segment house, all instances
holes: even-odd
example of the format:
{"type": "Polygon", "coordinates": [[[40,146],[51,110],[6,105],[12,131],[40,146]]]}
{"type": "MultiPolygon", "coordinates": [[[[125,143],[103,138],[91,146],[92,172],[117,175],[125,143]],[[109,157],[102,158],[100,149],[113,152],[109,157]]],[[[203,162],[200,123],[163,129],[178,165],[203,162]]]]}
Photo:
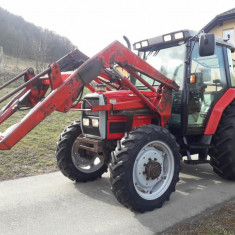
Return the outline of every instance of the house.
{"type": "MultiPolygon", "coordinates": [[[[228,39],[228,41],[234,43],[235,45],[235,32],[234,34],[235,28],[235,8],[232,9],[227,11],[223,13],[218,15],[207,24],[203,29],[206,33],[213,33],[217,36],[226,39],[228,39]]],[[[232,56],[235,63],[235,53],[232,54],[232,56]]]]}

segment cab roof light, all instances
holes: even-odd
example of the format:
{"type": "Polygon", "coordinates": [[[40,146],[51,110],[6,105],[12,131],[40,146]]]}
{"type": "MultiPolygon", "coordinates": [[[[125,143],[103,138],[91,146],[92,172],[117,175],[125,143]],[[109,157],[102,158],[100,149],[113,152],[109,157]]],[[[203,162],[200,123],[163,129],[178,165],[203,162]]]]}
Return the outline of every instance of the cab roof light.
{"type": "Polygon", "coordinates": [[[141,43],[138,43],[134,44],[136,49],[140,49],[141,47],[141,43]]]}
{"type": "Polygon", "coordinates": [[[147,47],[149,45],[147,40],[145,40],[141,42],[142,47],[147,47]]]}
{"type": "Polygon", "coordinates": [[[169,33],[168,35],[164,35],[163,38],[165,42],[171,41],[172,39],[172,37],[169,33]]]}
{"type": "Polygon", "coordinates": [[[148,47],[149,45],[148,40],[145,40],[138,42],[134,44],[134,47],[135,49],[139,49],[144,47],[148,47]]]}
{"type": "Polygon", "coordinates": [[[185,38],[184,37],[184,36],[183,32],[178,32],[174,34],[175,41],[176,40],[185,38]]]}

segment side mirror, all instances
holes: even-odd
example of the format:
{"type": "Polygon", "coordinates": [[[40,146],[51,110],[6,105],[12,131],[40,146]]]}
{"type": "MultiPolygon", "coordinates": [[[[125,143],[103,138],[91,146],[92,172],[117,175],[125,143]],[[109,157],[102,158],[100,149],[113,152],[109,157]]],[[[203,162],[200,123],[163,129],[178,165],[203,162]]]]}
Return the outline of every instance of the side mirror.
{"type": "Polygon", "coordinates": [[[213,34],[205,34],[201,36],[199,42],[199,55],[203,57],[204,56],[209,56],[214,54],[215,50],[215,35],[213,34]]]}

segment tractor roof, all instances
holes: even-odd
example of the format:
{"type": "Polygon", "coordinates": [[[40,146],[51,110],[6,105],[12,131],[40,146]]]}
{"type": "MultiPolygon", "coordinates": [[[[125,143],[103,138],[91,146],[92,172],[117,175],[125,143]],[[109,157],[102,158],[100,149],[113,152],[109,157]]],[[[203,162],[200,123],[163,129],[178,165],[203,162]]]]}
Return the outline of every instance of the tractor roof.
{"type": "MultiPolygon", "coordinates": [[[[140,51],[158,50],[178,45],[182,45],[183,44],[191,38],[197,35],[199,33],[198,32],[191,30],[179,30],[181,31],[177,31],[159,36],[152,38],[140,41],[133,44],[134,49],[140,51]]],[[[224,39],[217,37],[216,38],[216,43],[219,44],[225,45],[231,49],[232,50],[234,50],[235,48],[234,44],[229,43],[224,40],[224,39]]]]}

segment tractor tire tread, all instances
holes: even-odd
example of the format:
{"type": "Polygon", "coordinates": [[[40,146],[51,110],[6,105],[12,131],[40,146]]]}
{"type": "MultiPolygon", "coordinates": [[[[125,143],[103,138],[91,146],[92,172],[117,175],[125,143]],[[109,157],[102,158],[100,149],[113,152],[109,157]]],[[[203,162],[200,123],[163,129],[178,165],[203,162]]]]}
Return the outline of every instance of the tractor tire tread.
{"type": "Polygon", "coordinates": [[[59,140],[56,145],[56,149],[55,153],[57,161],[57,164],[63,175],[72,180],[73,181],[80,182],[84,182],[93,181],[101,177],[101,175],[105,172],[107,172],[107,165],[105,164],[98,170],[95,172],[88,174],[89,173],[84,173],[78,170],[74,165],[71,158],[71,150],[72,144],[78,135],[79,132],[81,132],[80,127],[80,121],[76,121],[71,124],[71,125],[64,129],[64,130],[61,134],[59,140]]]}
{"type": "Polygon", "coordinates": [[[110,178],[111,188],[114,195],[118,201],[126,207],[132,209],[130,210],[141,212],[150,211],[156,208],[159,208],[163,205],[164,201],[169,200],[171,193],[175,191],[175,186],[179,179],[178,175],[181,168],[180,166],[180,162],[179,145],[176,143],[175,138],[168,130],[159,126],[153,125],[151,124],[147,126],[142,126],[130,132],[128,136],[123,137],[123,139],[119,142],[121,143],[120,148],[117,147],[112,154],[111,163],[109,164],[110,178]],[[175,159],[176,163],[175,172],[176,172],[172,180],[171,187],[168,188],[165,196],[160,198],[160,200],[154,200],[154,203],[144,203],[136,197],[134,201],[133,198],[130,194],[134,195],[130,186],[127,182],[127,172],[132,171],[132,167],[131,160],[133,157],[134,149],[144,141],[142,140],[151,140],[157,131],[162,137],[163,135],[166,141],[170,141],[172,147],[173,145],[172,151],[176,153],[177,159],[175,159]]]}
{"type": "Polygon", "coordinates": [[[211,164],[215,173],[219,175],[219,176],[228,180],[235,180],[235,101],[233,101],[225,110],[222,116],[219,124],[217,130],[212,139],[212,144],[214,147],[209,152],[210,158],[211,156],[211,164]]]}

